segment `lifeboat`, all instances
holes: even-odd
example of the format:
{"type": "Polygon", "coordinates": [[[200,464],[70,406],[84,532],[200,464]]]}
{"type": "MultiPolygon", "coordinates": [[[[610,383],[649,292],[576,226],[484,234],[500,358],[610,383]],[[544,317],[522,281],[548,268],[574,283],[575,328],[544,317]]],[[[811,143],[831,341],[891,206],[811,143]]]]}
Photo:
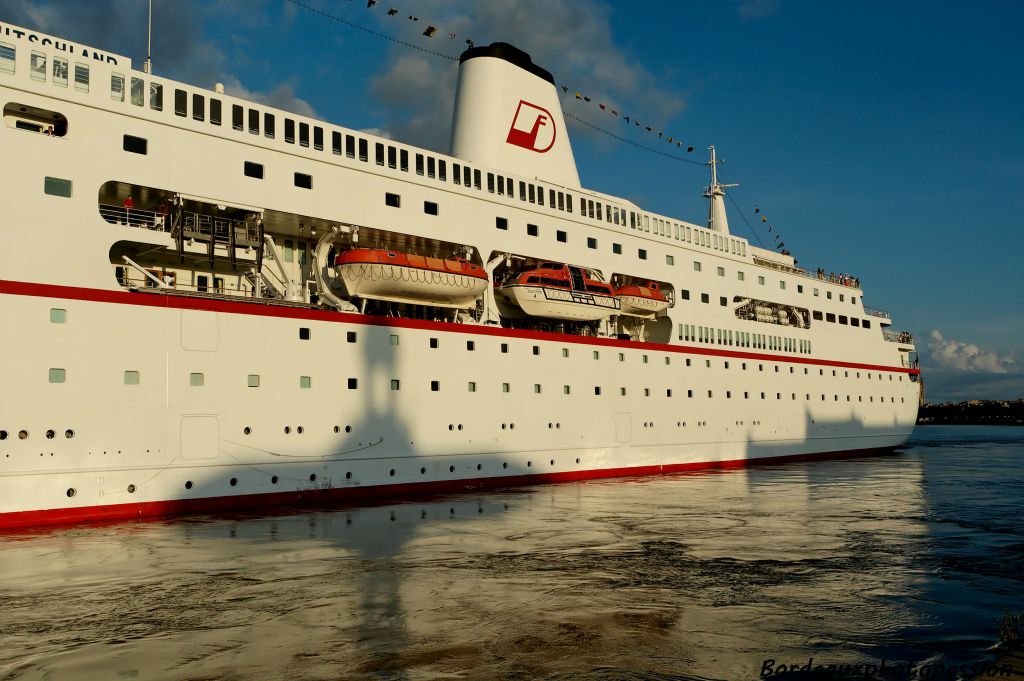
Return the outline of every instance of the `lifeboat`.
{"type": "Polygon", "coordinates": [[[582,267],[552,262],[543,262],[536,268],[515,275],[497,288],[496,295],[499,301],[504,302],[528,316],[575,321],[596,321],[618,313],[619,303],[611,286],[601,280],[591,271],[582,267]]]}
{"type": "Polygon", "coordinates": [[[488,278],[482,267],[460,258],[446,259],[422,256],[384,249],[355,248],[342,253],[335,258],[335,267],[351,297],[461,309],[473,307],[486,289],[488,278]]]}
{"type": "Polygon", "coordinates": [[[615,289],[614,294],[620,302],[621,314],[642,317],[651,317],[665,310],[670,306],[670,302],[657,282],[647,282],[642,284],[633,283],[624,285],[615,289]]]}

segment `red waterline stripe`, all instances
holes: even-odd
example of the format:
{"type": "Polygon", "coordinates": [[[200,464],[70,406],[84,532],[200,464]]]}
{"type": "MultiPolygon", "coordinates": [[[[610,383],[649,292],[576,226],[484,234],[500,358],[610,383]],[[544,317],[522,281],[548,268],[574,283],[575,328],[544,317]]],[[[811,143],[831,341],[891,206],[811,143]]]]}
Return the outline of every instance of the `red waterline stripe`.
{"type": "Polygon", "coordinates": [[[446,492],[457,492],[546,483],[561,483],[606,478],[618,478],[690,472],[739,469],[763,465],[852,458],[885,454],[893,451],[892,447],[875,448],[721,461],[644,466],[472,479],[322,489],[217,497],[26,511],[0,514],[0,531],[47,526],[146,518],[151,519],[190,514],[211,513],[270,507],[312,506],[351,501],[371,501],[375,503],[406,500],[410,498],[446,492]]]}
{"type": "Polygon", "coordinates": [[[785,356],[711,348],[598,338],[530,330],[508,329],[498,326],[477,326],[413,319],[371,316],[353,313],[280,306],[252,301],[230,301],[158,294],[148,294],[47,284],[0,280],[0,294],[67,299],[106,303],[177,309],[190,309],[237,314],[399,328],[405,328],[575,344],[636,349],[640,348],[661,352],[735,358],[820,366],[847,368],[919,375],[919,369],[800,357],[785,356]]]}

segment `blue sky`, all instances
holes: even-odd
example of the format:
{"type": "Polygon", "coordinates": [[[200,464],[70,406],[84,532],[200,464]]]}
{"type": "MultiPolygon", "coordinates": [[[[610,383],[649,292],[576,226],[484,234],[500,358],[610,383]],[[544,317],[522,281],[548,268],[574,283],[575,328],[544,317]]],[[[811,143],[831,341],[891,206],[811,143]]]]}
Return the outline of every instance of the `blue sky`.
{"type": "MultiPolygon", "coordinates": [[[[1024,397],[1024,319],[1017,281],[1024,266],[1016,241],[1024,214],[1024,43],[1019,36],[1024,4],[1007,2],[826,2],[786,0],[738,0],[718,2],[607,2],[595,0],[382,0],[369,9],[366,0],[301,0],[340,19],[457,57],[469,37],[479,45],[501,40],[521,46],[563,83],[698,148],[689,158],[703,160],[709,143],[726,159],[726,178],[742,183],[732,196],[758,234],[751,234],[731,204],[729,225],[740,235],[773,243],[752,212],[757,203],[803,265],[860,275],[867,304],[891,311],[895,327],[916,333],[930,400],[1024,397]],[[434,39],[420,35],[427,23],[440,27],[434,39]]],[[[446,151],[456,64],[371,35],[283,0],[155,0],[155,73],[209,87],[223,81],[230,91],[349,126],[446,151]]],[[[707,213],[701,191],[707,169],[658,156],[570,124],[581,179],[586,186],[631,199],[646,208],[700,223],[707,213]]],[[[0,0],[0,18],[132,56],[140,67],[145,55],[145,0],[0,0]]],[[[669,150],[668,144],[570,96],[564,110],[641,144],[669,150]]]]}

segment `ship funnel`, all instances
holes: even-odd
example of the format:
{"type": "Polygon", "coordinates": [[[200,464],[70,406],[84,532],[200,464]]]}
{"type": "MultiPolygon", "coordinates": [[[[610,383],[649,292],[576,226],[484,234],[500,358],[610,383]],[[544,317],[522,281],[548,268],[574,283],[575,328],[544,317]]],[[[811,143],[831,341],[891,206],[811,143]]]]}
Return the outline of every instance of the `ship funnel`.
{"type": "Polygon", "coordinates": [[[494,43],[489,46],[471,48],[462,53],[456,94],[451,141],[451,155],[466,161],[571,187],[580,187],[579,178],[553,77],[549,72],[534,64],[528,54],[506,43],[494,43]]]}

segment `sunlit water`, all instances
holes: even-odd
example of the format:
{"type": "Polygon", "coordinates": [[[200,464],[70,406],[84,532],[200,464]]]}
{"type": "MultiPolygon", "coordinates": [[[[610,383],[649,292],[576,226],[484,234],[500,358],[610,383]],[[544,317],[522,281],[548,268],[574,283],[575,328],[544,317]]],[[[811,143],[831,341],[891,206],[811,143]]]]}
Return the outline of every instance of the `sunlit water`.
{"type": "Polygon", "coordinates": [[[905,450],[892,456],[699,474],[540,486],[379,506],[56,529],[36,534],[0,535],[0,679],[324,679],[757,678],[767,661],[825,664],[900,662],[966,664],[1001,658],[995,624],[1004,609],[1024,611],[1024,428],[923,427],[905,450]]]}

